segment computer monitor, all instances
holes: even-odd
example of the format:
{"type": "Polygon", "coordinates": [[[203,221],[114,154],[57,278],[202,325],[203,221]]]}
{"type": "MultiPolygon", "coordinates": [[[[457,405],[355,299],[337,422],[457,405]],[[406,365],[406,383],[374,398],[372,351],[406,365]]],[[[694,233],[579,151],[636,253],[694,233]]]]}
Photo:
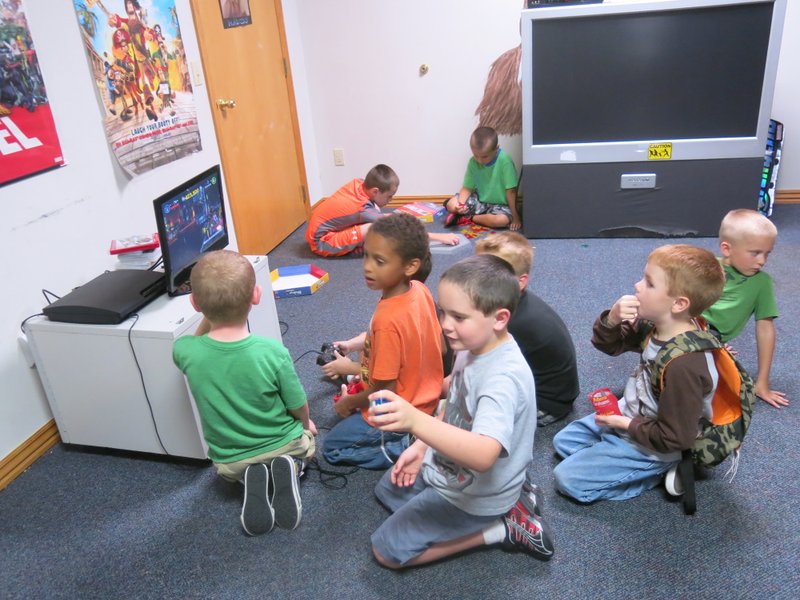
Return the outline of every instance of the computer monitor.
{"type": "Polygon", "coordinates": [[[219,164],[209,169],[164,194],[154,201],[154,206],[165,272],[167,292],[172,296],[190,292],[188,284],[192,268],[204,253],[226,247],[228,243],[228,234],[219,164]]]}

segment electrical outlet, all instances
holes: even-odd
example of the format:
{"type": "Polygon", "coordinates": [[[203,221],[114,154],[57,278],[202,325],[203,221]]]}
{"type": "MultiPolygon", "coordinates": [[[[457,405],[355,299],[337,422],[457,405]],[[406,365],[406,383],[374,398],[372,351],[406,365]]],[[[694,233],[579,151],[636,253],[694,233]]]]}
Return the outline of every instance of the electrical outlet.
{"type": "Polygon", "coordinates": [[[334,158],[334,162],[335,166],[345,166],[344,150],[341,148],[334,148],[333,151],[334,158]]]}
{"type": "Polygon", "coordinates": [[[193,86],[202,86],[204,82],[203,77],[202,67],[198,61],[190,61],[190,68],[193,86]]]}

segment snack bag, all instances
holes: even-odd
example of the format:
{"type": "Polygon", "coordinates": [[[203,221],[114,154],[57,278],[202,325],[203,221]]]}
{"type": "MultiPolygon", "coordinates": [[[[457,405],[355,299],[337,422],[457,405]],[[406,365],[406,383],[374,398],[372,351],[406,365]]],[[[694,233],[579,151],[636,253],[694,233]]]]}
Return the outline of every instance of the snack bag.
{"type": "Polygon", "coordinates": [[[609,388],[600,388],[588,394],[589,399],[592,403],[597,414],[602,415],[621,415],[618,405],[618,400],[609,388]]]}

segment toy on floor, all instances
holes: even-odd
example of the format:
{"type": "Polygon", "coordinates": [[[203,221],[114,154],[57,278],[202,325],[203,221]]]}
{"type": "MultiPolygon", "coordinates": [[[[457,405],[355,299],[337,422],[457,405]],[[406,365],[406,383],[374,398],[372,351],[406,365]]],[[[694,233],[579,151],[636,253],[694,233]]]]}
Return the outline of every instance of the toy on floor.
{"type": "Polygon", "coordinates": [[[493,229],[473,223],[470,223],[460,229],[460,233],[470,240],[481,239],[491,234],[497,233],[493,229]]]}

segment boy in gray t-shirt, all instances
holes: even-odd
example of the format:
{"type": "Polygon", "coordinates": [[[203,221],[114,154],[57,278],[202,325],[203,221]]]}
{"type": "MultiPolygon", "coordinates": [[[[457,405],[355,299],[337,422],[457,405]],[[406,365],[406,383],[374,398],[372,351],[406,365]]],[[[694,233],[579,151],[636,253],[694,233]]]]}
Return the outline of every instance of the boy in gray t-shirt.
{"type": "Polygon", "coordinates": [[[536,402],[533,376],[517,344],[506,327],[519,298],[518,281],[509,263],[492,255],[478,255],[457,263],[442,276],[438,289],[442,329],[452,348],[458,353],[444,410],[438,419],[423,413],[392,392],[383,390],[370,395],[370,402],[384,401],[369,408],[373,421],[380,430],[411,433],[416,439],[378,483],[375,492],[379,500],[394,513],[372,535],[373,553],[380,564],[394,569],[428,563],[478,546],[502,543],[507,549],[524,550],[545,561],[553,555],[553,543],[541,516],[541,505],[534,491],[525,485],[525,473],[531,463],[536,422],[536,402]]]}

